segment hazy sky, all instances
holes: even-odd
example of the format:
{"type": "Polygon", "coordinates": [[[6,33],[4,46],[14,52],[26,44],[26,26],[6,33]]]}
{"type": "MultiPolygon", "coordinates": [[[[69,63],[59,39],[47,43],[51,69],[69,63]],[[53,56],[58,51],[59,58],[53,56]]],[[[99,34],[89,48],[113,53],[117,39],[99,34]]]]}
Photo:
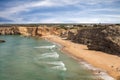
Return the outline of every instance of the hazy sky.
{"type": "Polygon", "coordinates": [[[120,23],[120,0],[0,0],[0,23],[120,23]]]}

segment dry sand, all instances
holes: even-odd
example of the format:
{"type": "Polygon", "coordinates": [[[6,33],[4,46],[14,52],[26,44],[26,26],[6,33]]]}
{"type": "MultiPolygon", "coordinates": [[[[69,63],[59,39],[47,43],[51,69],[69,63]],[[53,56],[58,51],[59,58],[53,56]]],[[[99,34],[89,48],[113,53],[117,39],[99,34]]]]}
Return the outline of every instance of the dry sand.
{"type": "MultiPolygon", "coordinates": [[[[57,36],[49,35],[47,36],[43,36],[43,38],[45,38],[49,40],[59,44],[63,46],[62,50],[77,58],[78,59],[82,59],[90,64],[95,67],[103,70],[111,76],[117,79],[118,77],[119,75],[120,77],[120,57],[119,57],[115,55],[108,54],[103,52],[91,50],[88,50],[87,46],[85,45],[74,43],[68,40],[65,40],[57,36]]],[[[107,79],[105,80],[109,80],[111,79],[107,79]]]]}

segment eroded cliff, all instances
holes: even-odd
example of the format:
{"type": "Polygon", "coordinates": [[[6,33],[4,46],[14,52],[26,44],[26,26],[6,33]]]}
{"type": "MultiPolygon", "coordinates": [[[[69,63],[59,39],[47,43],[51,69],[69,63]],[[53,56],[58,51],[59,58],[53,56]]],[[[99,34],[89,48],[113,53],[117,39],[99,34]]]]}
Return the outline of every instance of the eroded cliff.
{"type": "Polygon", "coordinates": [[[91,38],[91,41],[89,45],[88,46],[89,49],[98,50],[106,52],[115,54],[119,54],[120,56],[120,26],[110,26],[106,27],[102,29],[97,30],[97,33],[94,33],[94,29],[92,35],[90,36],[94,38],[91,38]]]}
{"type": "Polygon", "coordinates": [[[11,35],[16,34],[20,34],[18,28],[16,27],[0,27],[0,35],[11,35]]]}
{"type": "Polygon", "coordinates": [[[109,53],[115,54],[119,54],[120,56],[120,26],[109,26],[105,27],[99,28],[90,29],[86,29],[78,30],[77,34],[75,36],[73,33],[69,33],[70,35],[69,34],[68,39],[72,40],[72,41],[77,43],[86,44],[88,47],[88,49],[102,51],[109,53]]]}
{"type": "Polygon", "coordinates": [[[41,36],[54,35],[59,35],[64,31],[61,29],[56,28],[58,27],[50,27],[44,26],[40,27],[42,26],[36,27],[30,27],[22,26],[19,26],[15,27],[0,27],[0,35],[13,35],[18,34],[26,36],[41,36]]]}
{"type": "Polygon", "coordinates": [[[0,35],[13,35],[18,34],[26,36],[38,36],[38,37],[42,36],[55,35],[63,37],[68,37],[66,38],[74,42],[78,43],[85,44],[87,45],[89,49],[103,51],[109,53],[116,54],[120,54],[120,26],[109,26],[105,27],[107,26],[101,28],[101,27],[89,29],[84,29],[78,30],[74,31],[76,30],[70,30],[72,29],[66,30],[61,28],[55,27],[49,27],[45,26],[33,27],[17,26],[18,27],[12,26],[14,27],[0,27],[0,35]]]}

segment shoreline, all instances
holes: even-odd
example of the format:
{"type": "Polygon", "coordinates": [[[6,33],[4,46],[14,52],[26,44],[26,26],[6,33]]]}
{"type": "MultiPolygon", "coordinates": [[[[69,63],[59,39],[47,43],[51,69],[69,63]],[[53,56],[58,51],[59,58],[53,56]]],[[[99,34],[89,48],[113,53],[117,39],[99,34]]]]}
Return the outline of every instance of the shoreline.
{"type": "Polygon", "coordinates": [[[86,69],[91,72],[94,76],[95,80],[97,79],[98,80],[115,80],[113,77],[108,74],[107,73],[106,71],[99,68],[97,68],[87,62],[81,58],[76,57],[68,52],[63,50],[62,48],[61,51],[69,56],[72,56],[70,57],[78,61],[78,63],[84,67],[86,69]]]}
{"type": "MultiPolygon", "coordinates": [[[[54,43],[58,44],[62,46],[61,51],[62,51],[67,54],[71,56],[75,59],[79,61],[80,64],[82,64],[88,69],[93,72],[93,76],[95,73],[95,77],[97,74],[98,78],[105,80],[115,80],[120,74],[119,74],[115,71],[111,69],[111,66],[107,65],[107,63],[107,61],[109,61],[110,63],[109,59],[105,59],[107,60],[105,63],[106,63],[106,64],[101,64],[101,61],[98,61],[99,59],[94,58],[96,59],[93,58],[96,57],[100,58],[99,57],[99,55],[106,56],[107,54],[107,57],[112,56],[109,58],[114,57],[112,58],[116,57],[116,56],[104,53],[105,52],[96,51],[92,51],[87,49],[86,46],[87,45],[85,45],[74,43],[68,40],[64,40],[61,38],[57,36],[50,35],[46,36],[41,37],[46,40],[48,40],[54,43]],[[81,53],[83,52],[86,54],[81,53]],[[93,55],[90,55],[91,53],[93,55]],[[92,57],[93,59],[93,60],[91,59],[92,57]],[[78,54],[75,53],[77,52],[78,54]],[[89,55],[87,55],[88,53],[89,55]],[[79,50],[76,50],[77,49],[79,50]],[[98,55],[95,55],[96,54],[98,55]]],[[[117,58],[119,58],[118,60],[116,59],[119,63],[120,59],[120,57],[117,58]]],[[[100,60],[101,58],[103,59],[104,57],[102,58],[101,56],[100,60]]]]}

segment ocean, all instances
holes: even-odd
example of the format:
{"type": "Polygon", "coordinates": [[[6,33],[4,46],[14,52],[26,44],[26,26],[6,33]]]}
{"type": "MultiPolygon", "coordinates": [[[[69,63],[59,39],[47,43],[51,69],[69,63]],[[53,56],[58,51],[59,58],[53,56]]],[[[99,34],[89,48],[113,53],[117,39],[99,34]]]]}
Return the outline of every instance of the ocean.
{"type": "Polygon", "coordinates": [[[93,80],[95,79],[93,74],[88,69],[84,68],[84,66],[67,54],[64,53],[60,51],[60,46],[54,43],[52,43],[43,39],[39,39],[31,37],[25,37],[17,35],[7,35],[5,36],[0,36],[0,39],[2,39],[6,41],[5,43],[0,43],[0,80],[93,80]]]}

